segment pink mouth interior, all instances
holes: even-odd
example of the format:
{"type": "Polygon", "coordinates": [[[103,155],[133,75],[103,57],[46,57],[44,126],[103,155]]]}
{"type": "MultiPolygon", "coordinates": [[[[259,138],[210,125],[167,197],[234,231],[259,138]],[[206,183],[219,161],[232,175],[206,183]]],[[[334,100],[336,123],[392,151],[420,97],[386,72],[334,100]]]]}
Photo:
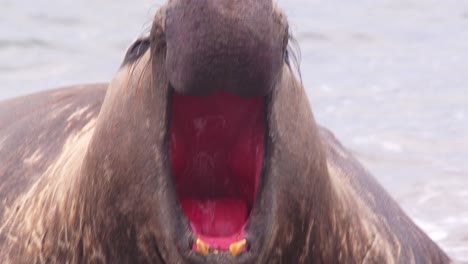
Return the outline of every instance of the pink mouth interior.
{"type": "Polygon", "coordinates": [[[206,97],[185,96],[174,92],[172,100],[172,106],[170,130],[170,156],[177,192],[184,211],[190,222],[196,236],[215,249],[227,250],[231,244],[245,238],[244,230],[254,203],[260,177],[264,153],[264,135],[265,131],[264,116],[264,99],[259,97],[251,98],[245,98],[232,95],[226,92],[220,92],[214,95],[206,97]]]}

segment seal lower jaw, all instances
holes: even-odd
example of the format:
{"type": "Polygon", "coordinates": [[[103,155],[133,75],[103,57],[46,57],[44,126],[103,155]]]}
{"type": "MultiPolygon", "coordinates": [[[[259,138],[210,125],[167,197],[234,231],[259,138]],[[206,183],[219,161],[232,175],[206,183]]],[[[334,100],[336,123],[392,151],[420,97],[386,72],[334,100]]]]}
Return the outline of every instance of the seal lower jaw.
{"type": "Polygon", "coordinates": [[[234,256],[239,255],[247,249],[246,229],[256,198],[261,176],[264,156],[265,121],[266,97],[239,97],[224,91],[210,96],[200,97],[183,95],[173,91],[170,118],[170,157],[176,192],[184,212],[191,225],[193,235],[197,238],[192,249],[203,255],[228,251],[234,256]]]}

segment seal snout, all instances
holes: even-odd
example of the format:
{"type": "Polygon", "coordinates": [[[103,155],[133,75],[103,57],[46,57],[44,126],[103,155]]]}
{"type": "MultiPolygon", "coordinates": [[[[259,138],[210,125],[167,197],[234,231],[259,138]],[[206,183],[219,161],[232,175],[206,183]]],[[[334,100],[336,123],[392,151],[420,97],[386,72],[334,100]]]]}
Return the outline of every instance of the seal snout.
{"type": "Polygon", "coordinates": [[[230,0],[174,0],[167,9],[166,13],[165,30],[167,47],[166,62],[166,67],[169,80],[174,89],[180,93],[194,95],[209,95],[222,90],[228,91],[236,95],[245,96],[262,96],[271,91],[284,60],[285,40],[287,36],[287,26],[279,22],[278,16],[273,7],[272,1],[259,0],[234,1],[230,0]]]}

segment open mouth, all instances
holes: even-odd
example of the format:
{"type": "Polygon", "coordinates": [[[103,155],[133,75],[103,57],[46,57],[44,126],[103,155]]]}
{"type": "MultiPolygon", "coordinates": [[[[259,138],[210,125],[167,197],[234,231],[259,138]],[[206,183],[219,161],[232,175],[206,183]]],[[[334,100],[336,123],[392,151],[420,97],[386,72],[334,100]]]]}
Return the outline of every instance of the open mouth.
{"type": "Polygon", "coordinates": [[[183,95],[173,91],[170,127],[170,155],[176,190],[184,212],[190,223],[194,234],[198,239],[193,249],[202,254],[208,254],[208,252],[229,251],[234,255],[247,250],[245,229],[252,211],[260,181],[264,155],[265,121],[265,97],[239,97],[226,92],[219,92],[211,96],[201,97],[183,95]]]}

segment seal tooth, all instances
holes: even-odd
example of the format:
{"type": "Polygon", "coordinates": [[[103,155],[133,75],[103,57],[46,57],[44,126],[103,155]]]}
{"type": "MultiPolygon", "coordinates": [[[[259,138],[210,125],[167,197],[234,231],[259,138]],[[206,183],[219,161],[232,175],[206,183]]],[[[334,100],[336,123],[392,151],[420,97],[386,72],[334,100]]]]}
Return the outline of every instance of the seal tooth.
{"type": "Polygon", "coordinates": [[[207,256],[209,252],[210,248],[210,246],[206,243],[202,241],[202,240],[198,238],[196,241],[196,251],[200,254],[204,256],[207,256]]]}
{"type": "Polygon", "coordinates": [[[238,256],[243,253],[243,252],[246,248],[246,239],[243,239],[243,240],[233,243],[229,246],[229,250],[232,256],[238,256]]]}

